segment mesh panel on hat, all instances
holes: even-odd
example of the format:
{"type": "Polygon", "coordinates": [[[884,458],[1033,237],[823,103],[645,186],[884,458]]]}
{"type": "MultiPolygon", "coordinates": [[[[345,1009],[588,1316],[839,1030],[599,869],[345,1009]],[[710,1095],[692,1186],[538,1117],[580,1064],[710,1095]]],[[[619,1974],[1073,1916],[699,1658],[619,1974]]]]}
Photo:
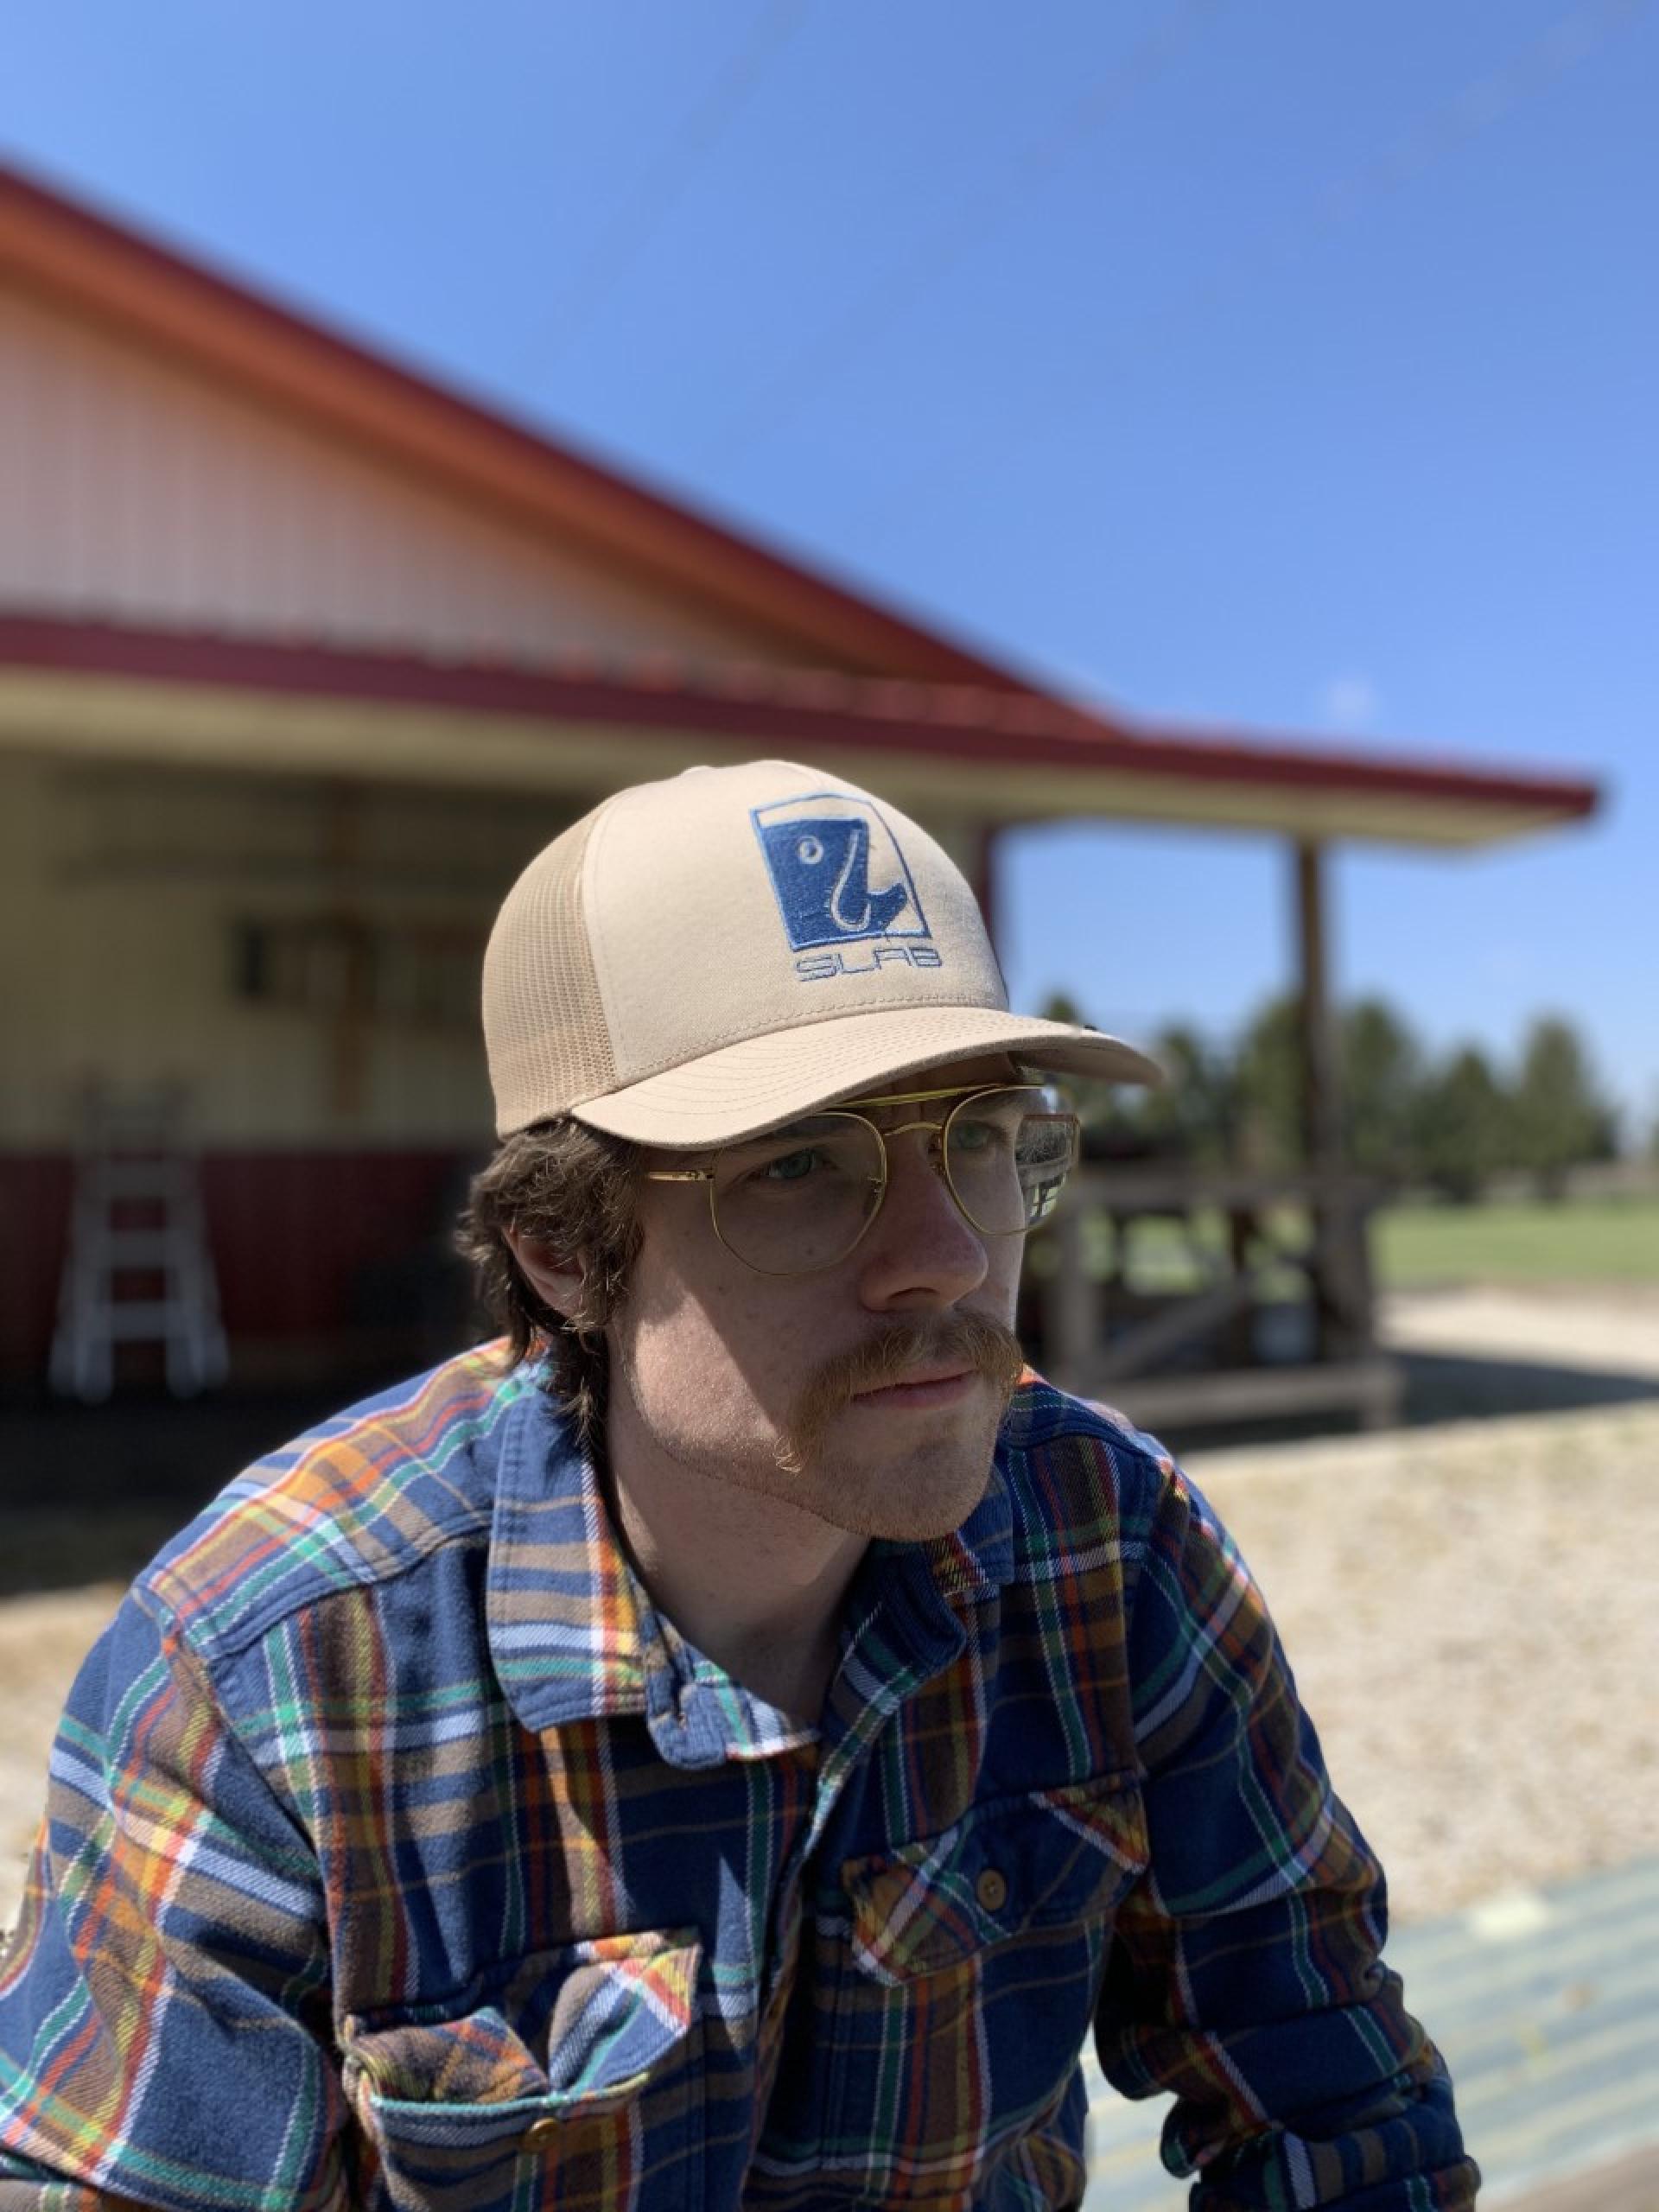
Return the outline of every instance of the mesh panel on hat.
{"type": "Polygon", "coordinates": [[[499,1135],[503,1136],[613,1088],[616,1080],[614,1057],[589,944],[581,895],[582,867],[592,833],[607,808],[601,805],[565,831],[531,863],[509,894],[492,933],[483,966],[483,1020],[499,1135]]]}

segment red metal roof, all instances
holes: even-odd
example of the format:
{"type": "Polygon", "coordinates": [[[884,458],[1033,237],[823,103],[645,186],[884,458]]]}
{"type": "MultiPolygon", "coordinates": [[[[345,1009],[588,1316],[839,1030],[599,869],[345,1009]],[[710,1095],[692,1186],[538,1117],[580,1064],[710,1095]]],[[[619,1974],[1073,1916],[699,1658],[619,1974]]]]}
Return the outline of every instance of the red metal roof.
{"type": "MultiPolygon", "coordinates": [[[[457,662],[228,637],[0,615],[0,683],[9,667],[137,683],[175,684],[451,710],[460,715],[512,717],[561,725],[705,734],[726,745],[821,753],[879,753],[894,768],[904,760],[1039,773],[1029,788],[1029,814],[1047,815],[1041,771],[1176,787],[1212,787],[1355,804],[1382,800],[1424,811],[1423,836],[1440,841],[1430,817],[1452,808],[1466,824],[1456,842],[1476,842],[1590,816],[1598,806],[1598,786],[1580,778],[1264,742],[1146,723],[1129,728],[1042,695],[759,665],[702,667],[666,660],[615,668],[567,660],[549,666],[457,662]]],[[[1170,819],[1193,818],[1177,798],[1160,812],[1170,819]]],[[[1209,806],[1203,818],[1262,820],[1209,806]]]]}

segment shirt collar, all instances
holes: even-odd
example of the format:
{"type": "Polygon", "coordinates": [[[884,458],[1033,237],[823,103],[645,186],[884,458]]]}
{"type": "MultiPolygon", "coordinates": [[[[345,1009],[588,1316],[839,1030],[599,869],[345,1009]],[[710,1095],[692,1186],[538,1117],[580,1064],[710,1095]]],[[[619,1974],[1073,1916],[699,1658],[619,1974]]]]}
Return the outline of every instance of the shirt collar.
{"type": "Polygon", "coordinates": [[[571,1429],[540,1387],[525,1392],[501,1425],[486,1598],[486,1633],[494,1670],[518,1718],[537,1733],[564,1722],[645,1712],[645,1668],[641,1645],[643,1592],[616,1539],[591,1465],[571,1429]]]}
{"type": "Polygon", "coordinates": [[[873,1548],[918,1561],[939,1595],[953,1604],[985,1599],[1014,1578],[1013,1503],[1005,1464],[1007,1448],[1006,1430],[1000,1433],[986,1491],[966,1522],[949,1535],[918,1545],[882,1542],[873,1548]]]}
{"type": "MultiPolygon", "coordinates": [[[[486,1601],[486,1630],[493,1668],[517,1718],[534,1732],[593,1718],[643,1716],[662,1756],[673,1765],[701,1766],[793,1748],[811,1737],[692,1649],[656,1611],[619,1541],[595,1471],[567,1420],[540,1388],[525,1392],[501,1425],[486,1601]]],[[[989,1596],[1013,1575],[1012,1514],[1001,1441],[986,1492],[965,1523],[950,1535],[921,1544],[876,1541],[859,1577],[864,1597],[910,1626],[943,1663],[962,1642],[957,1611],[989,1596]]]]}

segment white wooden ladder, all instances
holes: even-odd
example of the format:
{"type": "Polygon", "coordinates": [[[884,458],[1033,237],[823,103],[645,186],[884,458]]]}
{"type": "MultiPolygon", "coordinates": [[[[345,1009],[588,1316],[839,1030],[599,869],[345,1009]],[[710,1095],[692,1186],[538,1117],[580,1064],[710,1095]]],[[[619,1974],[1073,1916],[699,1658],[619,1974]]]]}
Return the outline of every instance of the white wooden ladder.
{"type": "Polygon", "coordinates": [[[202,1205],[198,1161],[184,1143],[185,1100],[177,1085],[143,1090],[89,1090],[48,1375],[54,1390],[92,1403],[106,1399],[115,1385],[117,1347],[126,1343],[162,1346],[168,1388],[176,1396],[189,1396],[224,1381],[229,1367],[202,1205]]]}

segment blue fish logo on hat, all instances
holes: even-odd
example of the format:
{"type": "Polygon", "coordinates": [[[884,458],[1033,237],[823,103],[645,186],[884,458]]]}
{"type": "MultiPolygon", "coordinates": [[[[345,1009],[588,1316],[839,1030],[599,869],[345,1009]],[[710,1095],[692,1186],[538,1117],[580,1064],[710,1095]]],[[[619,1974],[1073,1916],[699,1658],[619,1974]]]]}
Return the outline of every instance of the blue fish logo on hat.
{"type": "Polygon", "coordinates": [[[908,868],[889,828],[871,803],[841,793],[823,792],[753,810],[753,816],[791,945],[797,950],[880,937],[925,938],[930,935],[908,868]]]}

